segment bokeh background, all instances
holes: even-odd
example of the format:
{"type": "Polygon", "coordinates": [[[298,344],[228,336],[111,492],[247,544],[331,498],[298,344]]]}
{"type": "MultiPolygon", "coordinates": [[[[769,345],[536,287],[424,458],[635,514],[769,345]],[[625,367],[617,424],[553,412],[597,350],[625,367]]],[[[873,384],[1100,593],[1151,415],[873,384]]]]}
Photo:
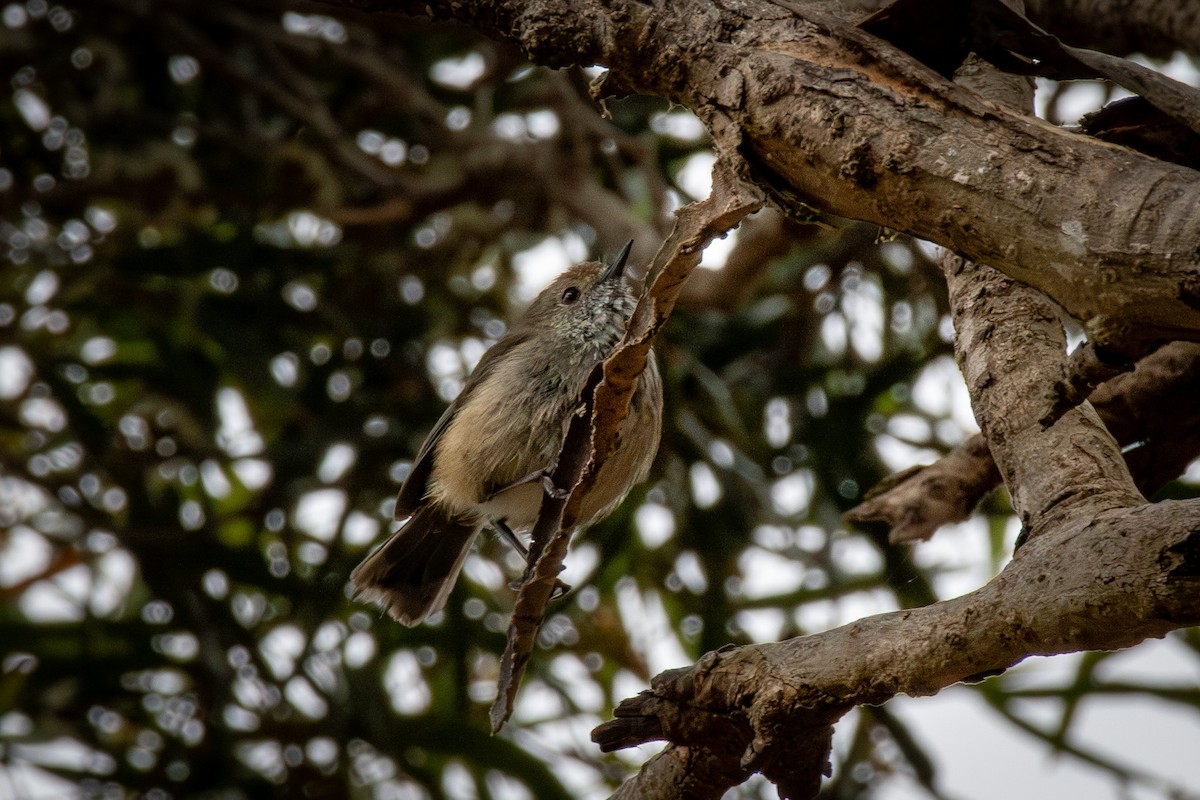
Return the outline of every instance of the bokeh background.
{"type": "MultiPolygon", "coordinates": [[[[410,631],[347,599],[347,574],[389,527],[393,498],[423,437],[507,319],[568,263],[611,255],[630,237],[645,265],[679,206],[705,195],[713,157],[701,124],[654,97],[609,101],[605,120],[587,90],[598,70],[547,71],[464,29],[271,0],[219,3],[190,0],[21,1],[0,6],[0,592],[0,797],[542,798],[603,796],[654,750],[600,756],[588,732],[654,674],[724,645],[794,636],[972,590],[1004,566],[1017,532],[1002,491],[969,520],[916,547],[888,545],[885,530],[846,527],[840,516],[890,472],[931,460],[976,430],[949,344],[953,336],[933,246],[840,218],[808,224],[765,210],[711,248],[657,347],[667,387],[664,441],[650,479],[610,518],[575,542],[564,577],[576,590],[551,609],[510,726],[496,738],[486,728],[519,562],[491,539],[471,558],[444,614],[410,631]]],[[[1189,630],[1124,654],[1088,654],[1027,665],[980,685],[857,711],[840,724],[826,797],[1196,797],[1200,771],[1186,756],[1200,741],[1200,634],[1189,630]]],[[[1042,85],[1040,114],[1068,122],[1115,95],[1102,84],[1042,85]]],[[[1155,66],[1196,84],[1196,66],[1178,56],[1155,66]]],[[[1200,495],[1200,466],[1162,491],[1200,495]]],[[[734,795],[774,797],[774,788],[756,779],[734,795]]]]}

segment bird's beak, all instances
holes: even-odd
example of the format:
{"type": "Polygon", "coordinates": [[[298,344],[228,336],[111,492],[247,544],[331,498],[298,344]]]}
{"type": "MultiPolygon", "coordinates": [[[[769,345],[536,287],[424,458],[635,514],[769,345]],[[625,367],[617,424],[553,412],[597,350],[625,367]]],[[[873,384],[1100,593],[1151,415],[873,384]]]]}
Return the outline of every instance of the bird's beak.
{"type": "Polygon", "coordinates": [[[602,283],[615,278],[620,278],[623,274],[627,259],[632,247],[633,241],[629,240],[625,245],[608,268],[601,275],[598,283],[602,283]]]}

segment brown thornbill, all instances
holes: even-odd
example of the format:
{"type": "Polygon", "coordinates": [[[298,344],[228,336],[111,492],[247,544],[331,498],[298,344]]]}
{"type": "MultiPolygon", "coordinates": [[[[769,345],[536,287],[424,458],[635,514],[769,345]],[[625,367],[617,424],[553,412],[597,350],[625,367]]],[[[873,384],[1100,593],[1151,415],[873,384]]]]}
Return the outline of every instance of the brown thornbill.
{"type": "MultiPolygon", "coordinates": [[[[569,268],[542,291],[512,328],[485,353],[462,389],[425,440],[397,497],[395,516],[403,525],[351,573],[357,599],[381,604],[393,618],[406,625],[417,625],[444,606],[477,533],[489,523],[502,532],[531,528],[536,521],[548,479],[588,374],[619,344],[636,303],[633,283],[623,274],[631,242],[608,267],[592,261],[569,268]]],[[[645,478],[657,449],[661,433],[662,383],[652,353],[634,389],[629,415],[621,426],[619,448],[605,463],[592,490],[584,497],[579,517],[584,526],[601,520],[614,509],[631,486],[645,478]]]]}

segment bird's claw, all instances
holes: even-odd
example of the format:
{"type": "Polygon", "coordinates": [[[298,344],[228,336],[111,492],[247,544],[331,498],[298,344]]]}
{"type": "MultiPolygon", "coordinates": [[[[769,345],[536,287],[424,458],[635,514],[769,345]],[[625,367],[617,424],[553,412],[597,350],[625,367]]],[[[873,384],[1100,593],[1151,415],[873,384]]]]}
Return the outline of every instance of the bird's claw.
{"type": "Polygon", "coordinates": [[[566,500],[570,495],[570,491],[559,487],[554,482],[552,475],[547,472],[542,475],[542,483],[545,493],[555,500],[566,500]]]}
{"type": "MultiPolygon", "coordinates": [[[[556,578],[555,584],[548,599],[551,601],[557,600],[563,597],[572,590],[572,586],[556,578]]],[[[519,591],[525,581],[519,579],[508,582],[508,588],[514,591],[519,591]]]]}

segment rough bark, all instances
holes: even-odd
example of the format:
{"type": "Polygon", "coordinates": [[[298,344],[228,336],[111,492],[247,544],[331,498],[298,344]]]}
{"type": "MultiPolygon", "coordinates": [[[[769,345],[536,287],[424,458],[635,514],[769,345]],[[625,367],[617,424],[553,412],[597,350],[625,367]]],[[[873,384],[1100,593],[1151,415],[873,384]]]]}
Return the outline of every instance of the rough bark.
{"type": "MultiPolygon", "coordinates": [[[[508,0],[490,3],[437,3],[433,12],[519,44],[534,61],[552,66],[600,63],[610,68],[605,92],[638,92],[663,96],[692,110],[708,125],[719,150],[735,151],[749,162],[758,182],[788,208],[800,202],[843,216],[868,221],[933,241],[1040,289],[1089,326],[1093,336],[1105,342],[1138,339],[1200,338],[1200,185],[1193,170],[1060,130],[1024,115],[1002,110],[968,89],[946,81],[896,48],[821,10],[823,6],[750,0],[713,4],[696,0],[653,7],[631,1],[603,4],[590,0],[508,0]]],[[[345,5],[425,13],[425,5],[402,0],[342,0],[345,5]]]]}
{"type": "Polygon", "coordinates": [[[1068,413],[1045,431],[1039,423],[1047,402],[1042,391],[1055,379],[1065,346],[1065,336],[1054,306],[1035,290],[989,269],[955,258],[946,269],[955,324],[956,353],[972,398],[973,410],[1012,498],[1014,509],[1029,534],[1036,535],[1081,515],[1092,516],[1145,503],[1123,463],[1118,446],[1088,402],[1068,413]]]}
{"type": "MultiPolygon", "coordinates": [[[[1200,588],[1200,504],[1173,502],[1118,510],[1095,520],[1082,519],[1030,541],[1000,576],[975,593],[926,607],[870,617],[828,632],[782,642],[711,653],[691,668],[658,676],[649,690],[619,706],[616,719],[598,729],[597,737],[608,748],[638,743],[622,735],[629,721],[651,716],[661,726],[661,737],[674,743],[696,746],[712,741],[728,742],[731,731],[740,730],[746,756],[817,732],[853,705],[881,703],[898,694],[929,695],[960,681],[998,672],[1029,656],[1126,647],[1200,620],[1195,594],[1200,588]],[[730,719],[742,724],[731,729],[730,719]]],[[[663,780],[657,762],[650,762],[634,781],[646,793],[663,780]]]]}

